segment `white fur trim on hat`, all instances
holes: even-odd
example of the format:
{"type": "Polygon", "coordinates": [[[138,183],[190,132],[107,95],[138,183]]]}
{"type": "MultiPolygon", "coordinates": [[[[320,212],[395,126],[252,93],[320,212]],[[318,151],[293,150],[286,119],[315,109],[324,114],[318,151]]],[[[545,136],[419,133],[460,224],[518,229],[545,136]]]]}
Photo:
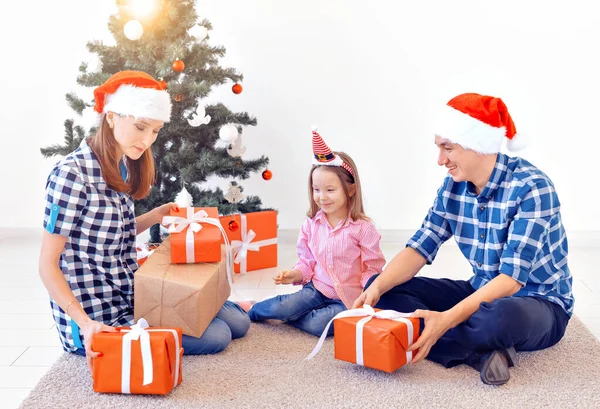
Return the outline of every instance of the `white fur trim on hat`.
{"type": "Polygon", "coordinates": [[[484,154],[492,154],[500,152],[503,140],[506,138],[506,127],[493,127],[471,116],[451,107],[445,105],[437,119],[434,130],[434,134],[445,139],[458,144],[465,148],[484,154]]]}
{"type": "Polygon", "coordinates": [[[512,152],[516,152],[521,150],[528,146],[529,142],[529,138],[524,134],[523,134],[518,133],[514,135],[512,139],[507,142],[507,146],[508,150],[512,152]]]}
{"type": "Polygon", "coordinates": [[[116,92],[106,96],[106,101],[103,111],[104,113],[111,112],[122,115],[132,116],[138,118],[152,119],[169,122],[171,114],[171,100],[167,91],[148,88],[137,87],[127,84],[119,86],[116,92]]]}

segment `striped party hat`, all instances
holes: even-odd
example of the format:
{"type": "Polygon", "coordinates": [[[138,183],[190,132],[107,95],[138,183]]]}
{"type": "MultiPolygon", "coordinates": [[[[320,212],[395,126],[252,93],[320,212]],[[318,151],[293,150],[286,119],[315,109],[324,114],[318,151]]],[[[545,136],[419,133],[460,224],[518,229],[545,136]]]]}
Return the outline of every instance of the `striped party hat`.
{"type": "Polygon", "coordinates": [[[313,127],[312,134],[312,144],[314,156],[313,163],[315,165],[336,166],[340,166],[348,171],[352,175],[354,176],[353,172],[351,167],[344,162],[339,156],[335,155],[325,142],[318,132],[316,127],[313,127]]]}

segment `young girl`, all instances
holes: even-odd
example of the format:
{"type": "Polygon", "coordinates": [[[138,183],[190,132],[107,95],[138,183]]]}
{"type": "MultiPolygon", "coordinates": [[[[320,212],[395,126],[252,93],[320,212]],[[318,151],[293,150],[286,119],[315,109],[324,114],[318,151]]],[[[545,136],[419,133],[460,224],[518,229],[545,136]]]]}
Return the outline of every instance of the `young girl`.
{"type": "MultiPolygon", "coordinates": [[[[317,336],[321,335],[327,324],[336,314],[351,307],[369,279],[382,271],[385,261],[379,246],[380,236],[372,222],[364,215],[360,181],[354,161],[345,153],[331,151],[317,132],[313,130],[314,165],[309,175],[309,192],[310,210],[300,232],[297,247],[299,259],[292,270],[283,271],[273,278],[276,284],[302,284],[303,288],[296,293],[278,296],[255,304],[249,310],[250,320],[257,321],[272,319],[282,320],[293,326],[317,336]]],[[[333,335],[333,325],[328,332],[333,335]]]]}
{"type": "MultiPolygon", "coordinates": [[[[133,304],[134,274],[137,269],[135,236],[163,219],[176,204],[168,203],[135,219],[133,200],[147,196],[154,181],[154,163],[151,148],[165,122],[169,121],[171,113],[170,96],[161,84],[148,74],[134,71],[124,71],[114,75],[94,91],[96,111],[102,115],[99,130],[94,137],[83,140],[78,148],[59,162],[49,176],[46,189],[45,229],[40,256],[40,275],[51,297],[51,307],[64,350],[86,356],[91,368],[91,359],[101,356],[103,351],[92,351],[89,344],[93,334],[103,331],[115,331],[114,326],[128,326],[134,323],[133,304]]],[[[183,335],[183,347],[186,354],[202,354],[215,353],[224,349],[232,339],[244,336],[250,323],[246,313],[237,305],[227,302],[200,338],[183,335]]]]}

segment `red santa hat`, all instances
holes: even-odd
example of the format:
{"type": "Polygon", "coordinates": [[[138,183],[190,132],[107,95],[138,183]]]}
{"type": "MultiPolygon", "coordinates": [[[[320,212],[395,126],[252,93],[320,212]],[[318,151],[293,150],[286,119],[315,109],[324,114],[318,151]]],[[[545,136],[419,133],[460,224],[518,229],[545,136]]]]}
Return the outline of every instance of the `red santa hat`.
{"type": "Polygon", "coordinates": [[[103,84],[94,90],[95,104],[94,110],[99,113],[113,112],[120,115],[131,116],[138,118],[152,119],[169,122],[171,113],[171,101],[164,82],[156,80],[151,76],[143,72],[135,71],[122,71],[113,75],[103,84]]]}
{"type": "Polygon", "coordinates": [[[313,159],[313,164],[316,165],[335,166],[339,166],[345,169],[353,176],[354,176],[352,168],[342,160],[339,156],[334,154],[317,131],[317,127],[313,127],[312,134],[312,142],[314,158],[313,159]]]}
{"type": "Polygon", "coordinates": [[[511,151],[517,151],[522,149],[528,144],[523,136],[518,134],[512,119],[504,102],[499,98],[472,93],[467,93],[456,96],[449,101],[439,117],[434,130],[434,134],[459,145],[464,148],[485,154],[492,154],[500,152],[503,141],[507,141],[507,148],[511,151]]]}

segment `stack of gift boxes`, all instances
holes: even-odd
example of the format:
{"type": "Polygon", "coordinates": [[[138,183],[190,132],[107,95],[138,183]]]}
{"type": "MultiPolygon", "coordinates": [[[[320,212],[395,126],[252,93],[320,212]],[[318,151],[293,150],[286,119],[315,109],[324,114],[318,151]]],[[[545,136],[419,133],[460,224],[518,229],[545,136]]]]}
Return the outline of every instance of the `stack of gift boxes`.
{"type": "MultiPolygon", "coordinates": [[[[277,236],[277,212],[267,211],[219,217],[217,208],[205,208],[181,207],[162,221],[169,225],[170,236],[154,252],[143,254],[144,260],[135,275],[134,308],[136,324],[131,328],[123,328],[118,332],[97,334],[92,341],[92,350],[104,351],[102,359],[96,359],[93,368],[94,390],[98,392],[153,394],[167,394],[182,381],[182,334],[200,337],[231,294],[232,275],[278,266],[277,236]]],[[[394,311],[381,311],[366,307],[342,312],[332,320],[335,328],[334,346],[336,359],[391,372],[410,362],[417,351],[406,352],[419,336],[419,320],[394,311]]],[[[317,353],[325,339],[326,330],[309,359],[317,353]]]]}
{"type": "Polygon", "coordinates": [[[200,337],[230,295],[231,275],[277,266],[277,212],[268,211],[219,217],[217,208],[196,208],[188,207],[170,211],[172,215],[164,220],[169,226],[170,236],[146,261],[135,274],[135,290],[134,294],[135,320],[145,318],[151,326],[170,326],[181,327],[185,335],[200,337]]]}
{"type": "Polygon", "coordinates": [[[200,337],[231,294],[232,276],[266,268],[276,267],[278,262],[277,239],[277,211],[267,211],[218,217],[218,208],[180,207],[162,222],[169,226],[170,237],[148,256],[144,254],[144,261],[135,274],[134,309],[136,326],[113,333],[104,333],[94,337],[93,346],[104,352],[103,358],[96,360],[94,367],[94,389],[98,392],[121,393],[166,394],[181,382],[181,334],[200,337]]]}

